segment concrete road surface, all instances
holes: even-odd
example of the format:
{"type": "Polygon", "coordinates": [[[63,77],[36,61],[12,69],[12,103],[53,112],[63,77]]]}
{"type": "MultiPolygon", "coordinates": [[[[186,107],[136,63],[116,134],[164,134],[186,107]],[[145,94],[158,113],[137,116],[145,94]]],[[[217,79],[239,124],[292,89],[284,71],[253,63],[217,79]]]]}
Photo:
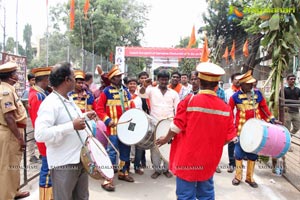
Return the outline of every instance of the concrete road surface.
{"type": "MultiPolygon", "coordinates": [[[[227,172],[227,162],[228,164],[227,148],[225,145],[220,165],[222,173],[218,174],[216,173],[214,177],[215,185],[215,195],[217,200],[230,200],[234,199],[239,200],[287,200],[294,199],[292,200],[300,199],[300,192],[296,189],[283,177],[277,176],[271,173],[271,169],[264,164],[257,163],[256,166],[254,178],[260,187],[255,189],[250,187],[247,183],[243,182],[238,186],[234,186],[230,183],[235,174],[227,172]]],[[[176,187],[175,182],[175,177],[167,179],[163,174],[156,179],[150,177],[153,172],[153,169],[146,169],[144,175],[131,174],[135,180],[134,184],[118,180],[115,176],[114,182],[116,186],[116,192],[106,192],[101,187],[101,182],[90,178],[89,186],[90,190],[90,200],[110,199],[115,200],[175,200],[176,196],[175,191],[176,187]]],[[[36,178],[22,190],[30,190],[31,194],[26,200],[39,200],[38,191],[38,178],[36,178]]],[[[150,152],[146,150],[147,154],[147,163],[150,167],[150,152]]],[[[244,165],[246,165],[246,161],[244,161],[244,165]]],[[[245,169],[244,171],[244,178],[245,176],[245,169]]]]}

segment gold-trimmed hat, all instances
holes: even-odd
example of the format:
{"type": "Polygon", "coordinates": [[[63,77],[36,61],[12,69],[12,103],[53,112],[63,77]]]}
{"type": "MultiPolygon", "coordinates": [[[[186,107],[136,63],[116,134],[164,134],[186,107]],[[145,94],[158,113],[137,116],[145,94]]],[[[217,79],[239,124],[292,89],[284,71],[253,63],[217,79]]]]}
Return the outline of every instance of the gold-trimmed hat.
{"type": "Polygon", "coordinates": [[[0,66],[0,73],[4,73],[11,72],[16,70],[18,66],[17,63],[13,62],[8,62],[6,63],[5,63],[1,65],[0,66]]]}
{"type": "Polygon", "coordinates": [[[110,79],[115,76],[121,75],[124,73],[120,71],[122,70],[120,70],[118,65],[114,65],[110,71],[109,71],[107,75],[108,79],[110,79]]]}
{"type": "Polygon", "coordinates": [[[197,71],[199,72],[198,77],[203,80],[205,80],[211,82],[217,82],[221,80],[221,76],[225,74],[225,73],[224,69],[217,65],[213,63],[207,62],[203,62],[199,64],[198,64],[196,68],[197,71]]]}
{"type": "Polygon", "coordinates": [[[252,70],[250,70],[248,71],[244,74],[237,76],[236,79],[239,80],[239,83],[253,83],[257,81],[255,80],[257,79],[253,78],[252,74],[252,70]]]}
{"type": "Polygon", "coordinates": [[[85,79],[85,75],[84,71],[80,70],[74,70],[74,73],[75,79],[85,79]]]}
{"type": "Polygon", "coordinates": [[[53,67],[41,67],[39,68],[35,68],[30,71],[35,75],[35,77],[50,75],[52,68],[53,67]]]}

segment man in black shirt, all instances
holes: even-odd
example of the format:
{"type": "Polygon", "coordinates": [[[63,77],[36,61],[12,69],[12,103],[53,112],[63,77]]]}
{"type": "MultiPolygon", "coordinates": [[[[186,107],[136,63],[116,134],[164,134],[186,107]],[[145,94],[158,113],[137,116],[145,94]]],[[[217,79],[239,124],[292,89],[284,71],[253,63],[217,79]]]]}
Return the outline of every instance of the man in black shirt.
{"type": "MultiPolygon", "coordinates": [[[[285,122],[284,124],[291,133],[294,134],[299,130],[300,126],[299,111],[299,107],[289,106],[285,110],[285,122]],[[292,130],[291,127],[291,123],[292,125],[292,130]]],[[[285,99],[294,100],[299,100],[300,96],[300,89],[297,87],[295,87],[295,83],[296,77],[294,74],[291,74],[287,76],[287,80],[288,86],[284,88],[284,95],[285,99]]],[[[296,103],[286,102],[286,104],[294,104],[296,103]]]]}

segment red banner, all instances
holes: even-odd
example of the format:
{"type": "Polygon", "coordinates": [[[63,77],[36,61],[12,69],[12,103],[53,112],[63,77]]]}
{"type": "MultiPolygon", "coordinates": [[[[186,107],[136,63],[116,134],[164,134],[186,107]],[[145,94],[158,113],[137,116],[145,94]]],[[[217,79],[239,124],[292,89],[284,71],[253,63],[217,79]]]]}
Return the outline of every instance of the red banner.
{"type": "Polygon", "coordinates": [[[161,48],[143,47],[125,47],[125,57],[164,57],[189,58],[200,58],[202,54],[202,48],[161,48]]]}

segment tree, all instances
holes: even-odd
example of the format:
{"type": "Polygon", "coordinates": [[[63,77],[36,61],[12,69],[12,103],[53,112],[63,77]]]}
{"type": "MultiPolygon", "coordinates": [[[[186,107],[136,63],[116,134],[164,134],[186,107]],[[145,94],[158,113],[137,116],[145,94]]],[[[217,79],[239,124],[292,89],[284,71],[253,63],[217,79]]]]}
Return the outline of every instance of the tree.
{"type": "MultiPolygon", "coordinates": [[[[68,36],[71,43],[88,51],[99,55],[101,54],[108,58],[110,53],[114,51],[116,46],[140,46],[141,36],[143,36],[143,30],[146,24],[146,15],[148,11],[148,7],[141,3],[135,0],[102,0],[90,1],[90,7],[88,15],[88,20],[84,20],[83,7],[85,0],[77,1],[75,13],[75,23],[74,30],[68,30],[68,36]]],[[[55,28],[59,30],[59,22],[62,20],[67,27],[69,20],[68,15],[69,5],[62,5],[60,4],[50,10],[51,18],[55,28]]]]}
{"type": "Polygon", "coordinates": [[[257,0],[253,6],[255,8],[260,8],[263,4],[264,8],[267,8],[271,9],[276,8],[294,8],[295,10],[291,10],[290,12],[277,12],[257,14],[254,13],[248,16],[247,21],[243,24],[248,25],[247,31],[253,34],[262,34],[263,38],[262,38],[260,43],[265,49],[269,57],[272,58],[271,71],[269,79],[273,80],[272,81],[272,94],[270,98],[270,106],[272,106],[274,110],[273,114],[278,117],[279,105],[279,94],[284,72],[289,69],[289,62],[291,58],[299,53],[300,43],[300,14],[296,12],[296,10],[300,5],[300,0],[279,0],[268,2],[266,5],[266,2],[262,0],[257,0]]]}
{"type": "MultiPolygon", "coordinates": [[[[208,41],[210,49],[210,58],[213,62],[217,63],[221,63],[223,54],[227,45],[230,50],[234,39],[235,40],[237,52],[235,53],[242,55],[242,47],[247,35],[243,27],[239,25],[240,19],[237,18],[229,19],[229,6],[234,6],[239,9],[241,9],[241,5],[237,2],[232,0],[228,1],[215,1],[207,0],[208,6],[208,14],[204,14],[203,18],[206,25],[198,30],[198,32],[203,32],[205,31],[208,37],[208,41]]],[[[236,58],[241,60],[244,58],[236,56],[236,58]]]]}
{"type": "Polygon", "coordinates": [[[14,53],[15,46],[15,42],[13,37],[8,37],[6,43],[6,50],[5,48],[6,52],[14,53]]]}
{"type": "Polygon", "coordinates": [[[23,31],[23,40],[25,43],[25,53],[27,58],[27,62],[30,63],[33,58],[33,52],[31,44],[32,30],[32,28],[30,24],[26,24],[23,31]]]}

